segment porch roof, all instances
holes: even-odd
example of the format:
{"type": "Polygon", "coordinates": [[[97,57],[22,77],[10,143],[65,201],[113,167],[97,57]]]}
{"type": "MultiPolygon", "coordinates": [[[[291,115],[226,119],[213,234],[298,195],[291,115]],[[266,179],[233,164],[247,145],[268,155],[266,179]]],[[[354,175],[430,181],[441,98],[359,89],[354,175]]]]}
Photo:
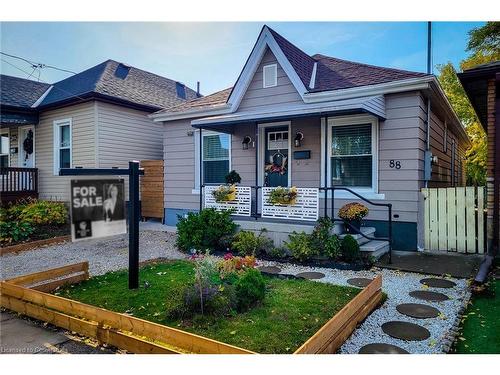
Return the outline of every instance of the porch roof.
{"type": "Polygon", "coordinates": [[[370,113],[381,119],[385,119],[385,100],[383,95],[378,95],[366,97],[356,98],[324,103],[305,104],[290,106],[268,107],[264,110],[258,111],[244,111],[219,115],[215,116],[200,118],[192,121],[191,125],[196,128],[210,128],[249,122],[260,122],[318,115],[337,115],[361,113],[370,113]]]}

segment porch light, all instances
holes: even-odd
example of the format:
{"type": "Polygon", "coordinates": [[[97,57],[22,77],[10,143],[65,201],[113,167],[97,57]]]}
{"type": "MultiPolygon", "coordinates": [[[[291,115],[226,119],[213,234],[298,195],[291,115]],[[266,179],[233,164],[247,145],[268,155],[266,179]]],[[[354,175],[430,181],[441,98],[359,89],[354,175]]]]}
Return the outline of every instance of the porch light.
{"type": "Polygon", "coordinates": [[[242,142],[243,150],[247,150],[249,146],[249,144],[252,140],[252,138],[248,135],[244,137],[242,142]]]}
{"type": "Polygon", "coordinates": [[[297,132],[294,139],[294,143],[295,147],[301,147],[301,141],[303,140],[304,136],[302,132],[297,132]]]}

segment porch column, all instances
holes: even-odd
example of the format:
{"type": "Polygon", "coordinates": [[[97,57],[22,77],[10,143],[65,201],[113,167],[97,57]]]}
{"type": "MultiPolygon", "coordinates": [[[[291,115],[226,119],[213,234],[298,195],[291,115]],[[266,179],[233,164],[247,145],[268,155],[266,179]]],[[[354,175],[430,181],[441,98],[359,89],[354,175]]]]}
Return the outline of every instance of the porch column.
{"type": "Polygon", "coordinates": [[[203,146],[202,129],[200,126],[199,133],[199,154],[200,152],[199,161],[199,174],[200,178],[199,183],[199,191],[200,195],[199,197],[199,201],[200,213],[203,208],[203,180],[204,182],[203,175],[203,167],[202,169],[203,163],[202,164],[203,146]]]}
{"type": "Polygon", "coordinates": [[[259,146],[259,135],[258,122],[255,122],[254,126],[255,142],[255,209],[254,213],[256,221],[257,220],[258,212],[258,206],[259,186],[258,178],[259,170],[258,160],[259,146]]]}

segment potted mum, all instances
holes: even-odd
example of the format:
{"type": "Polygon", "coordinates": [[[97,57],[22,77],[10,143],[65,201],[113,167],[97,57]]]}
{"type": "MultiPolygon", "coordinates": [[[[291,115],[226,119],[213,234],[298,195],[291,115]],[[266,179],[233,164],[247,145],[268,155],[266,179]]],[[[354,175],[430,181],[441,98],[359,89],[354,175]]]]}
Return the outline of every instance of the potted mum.
{"type": "Polygon", "coordinates": [[[358,232],[360,231],[361,223],[362,219],[367,216],[369,211],[367,207],[360,203],[354,202],[345,205],[340,208],[338,212],[338,216],[342,219],[351,225],[345,225],[346,232],[354,232],[353,228],[358,232]]]}
{"type": "Polygon", "coordinates": [[[297,189],[294,185],[290,188],[282,187],[277,187],[276,189],[272,190],[267,201],[271,204],[276,205],[278,204],[283,205],[293,205],[296,203],[297,193],[297,189]]]}

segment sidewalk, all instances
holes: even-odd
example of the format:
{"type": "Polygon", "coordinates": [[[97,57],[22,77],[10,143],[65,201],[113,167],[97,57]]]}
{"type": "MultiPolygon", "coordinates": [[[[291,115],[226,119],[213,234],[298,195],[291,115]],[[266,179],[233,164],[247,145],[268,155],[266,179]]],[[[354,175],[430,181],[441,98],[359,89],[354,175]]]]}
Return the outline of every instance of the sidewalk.
{"type": "Polygon", "coordinates": [[[112,350],[104,348],[95,347],[87,344],[70,335],[69,333],[59,329],[51,327],[45,327],[27,319],[23,319],[14,314],[4,311],[0,311],[0,354],[115,354],[112,350]]]}

